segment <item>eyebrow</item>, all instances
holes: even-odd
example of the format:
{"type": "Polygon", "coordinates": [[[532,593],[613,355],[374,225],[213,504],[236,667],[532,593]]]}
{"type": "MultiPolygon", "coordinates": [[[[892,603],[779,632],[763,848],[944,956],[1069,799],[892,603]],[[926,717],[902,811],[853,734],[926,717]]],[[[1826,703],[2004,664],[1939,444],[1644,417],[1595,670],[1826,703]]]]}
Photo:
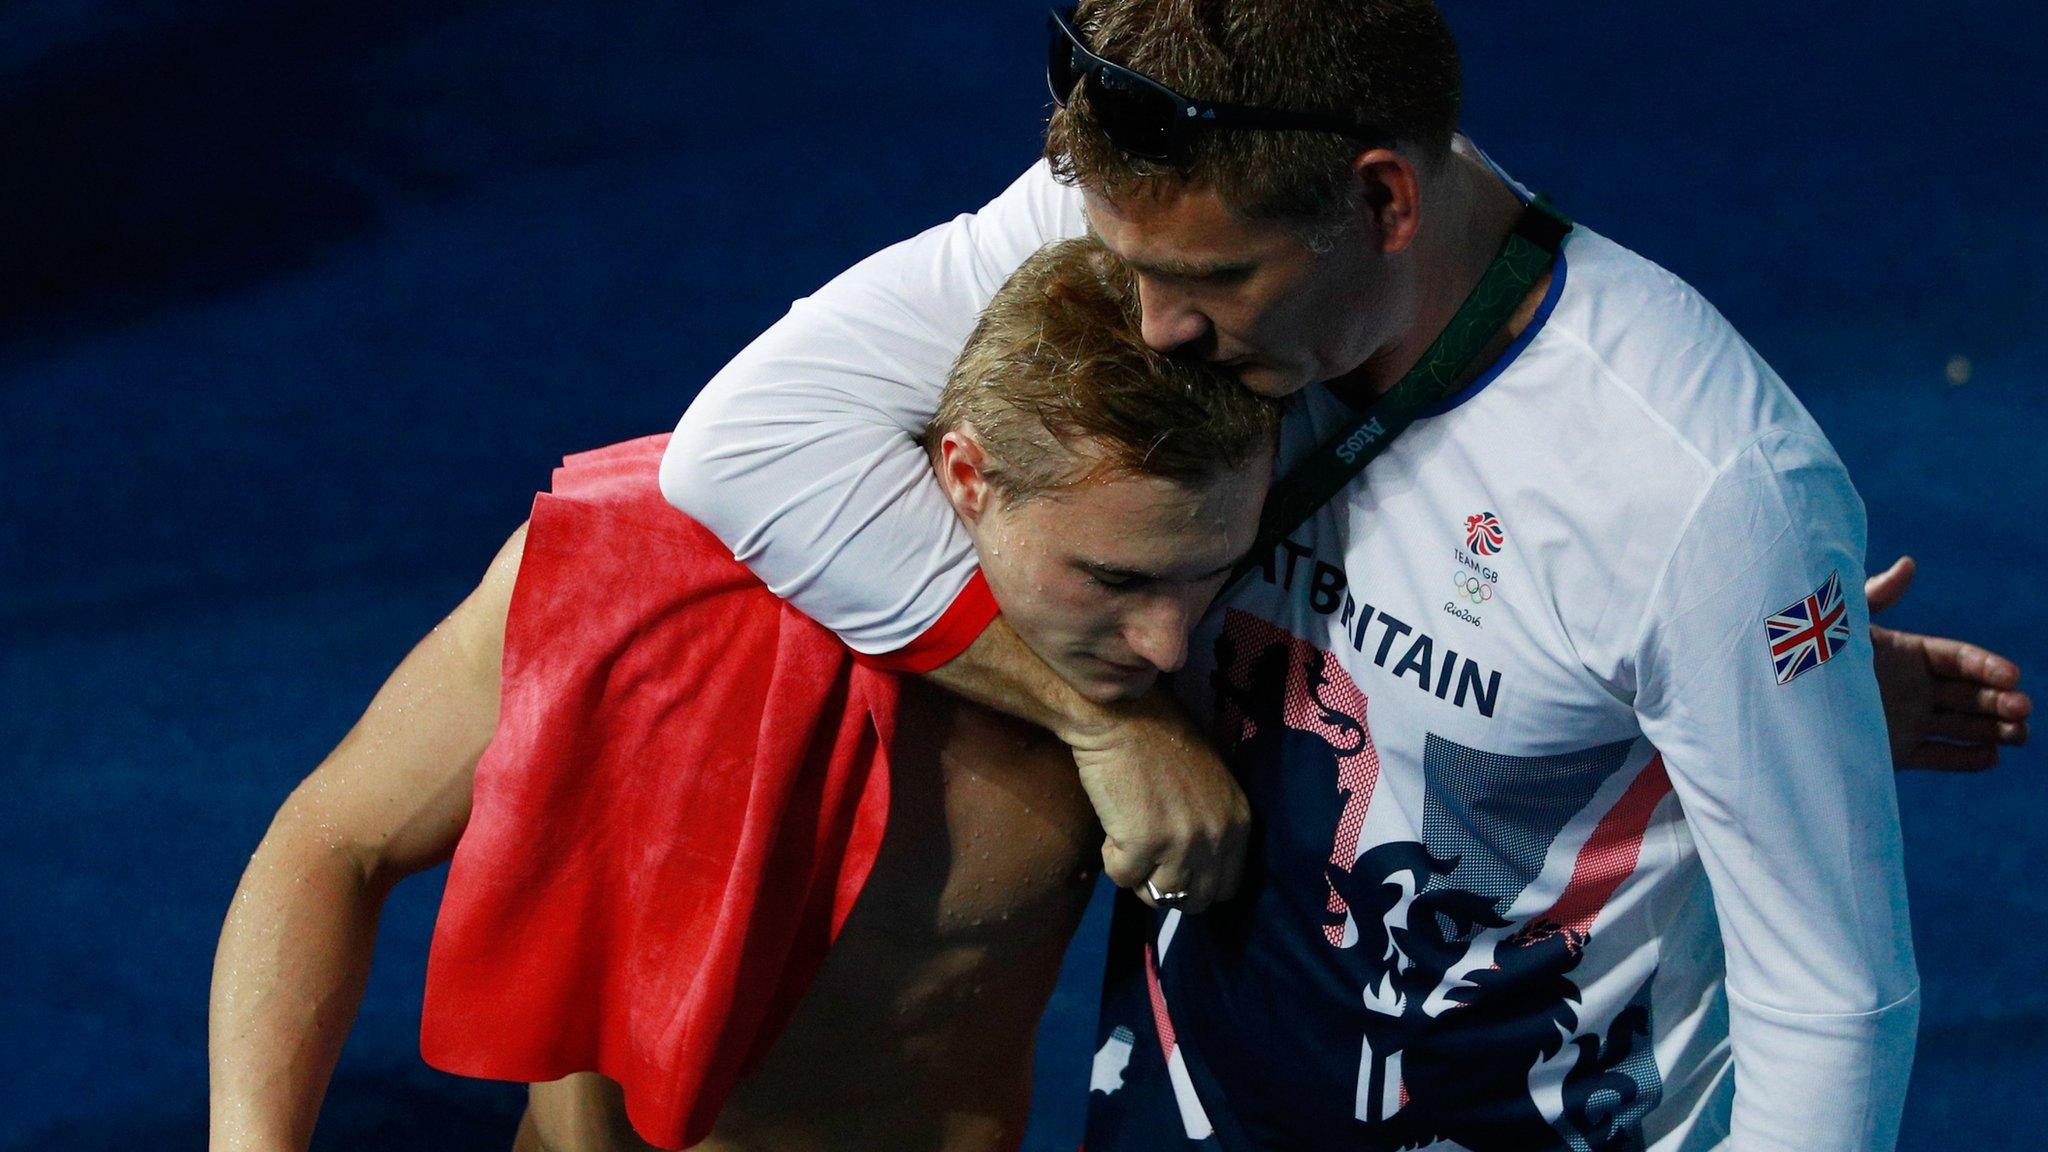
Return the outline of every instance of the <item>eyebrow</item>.
{"type": "MultiPolygon", "coordinates": [[[[1257,269],[1257,261],[1219,261],[1207,262],[1180,260],[1170,258],[1150,259],[1124,257],[1119,254],[1119,259],[1128,267],[1137,272],[1171,278],[1195,280],[1226,275],[1249,273],[1257,269]]],[[[1103,243],[1101,235],[1095,226],[1093,217],[1084,215],[1087,227],[1086,235],[1098,243],[1103,243]]]]}
{"type": "MultiPolygon", "coordinates": [[[[1080,558],[1079,564],[1100,574],[1114,577],[1153,580],[1168,580],[1168,576],[1155,572],[1127,568],[1080,558]]],[[[1251,555],[1249,549],[1246,553],[1215,568],[1186,579],[1187,583],[1197,582],[1230,572],[1251,555]]]]}
{"type": "Polygon", "coordinates": [[[1141,273],[1176,279],[1197,280],[1251,272],[1257,265],[1253,261],[1230,261],[1204,262],[1167,259],[1126,259],[1125,264],[1141,273]]]}

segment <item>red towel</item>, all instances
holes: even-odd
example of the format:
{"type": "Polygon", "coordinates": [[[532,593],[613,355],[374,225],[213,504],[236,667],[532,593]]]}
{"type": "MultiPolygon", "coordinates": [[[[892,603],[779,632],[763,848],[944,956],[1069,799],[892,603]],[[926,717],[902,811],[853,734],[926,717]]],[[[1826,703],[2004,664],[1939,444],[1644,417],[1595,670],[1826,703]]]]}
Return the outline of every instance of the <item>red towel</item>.
{"type": "Polygon", "coordinates": [[[555,473],[552,493],[537,497],[506,629],[500,725],[476,772],[473,813],[453,859],[429,960],[421,1047],[428,1064],[459,1075],[532,1082],[595,1069],[622,1083],[633,1128],[658,1147],[681,1148],[704,1139],[735,1082],[759,1062],[813,979],[872,867],[887,817],[888,763],[897,691],[893,675],[857,663],[835,637],[770,594],[709,532],[662,501],[655,474],[666,436],[655,436],[572,457],[555,473]]]}

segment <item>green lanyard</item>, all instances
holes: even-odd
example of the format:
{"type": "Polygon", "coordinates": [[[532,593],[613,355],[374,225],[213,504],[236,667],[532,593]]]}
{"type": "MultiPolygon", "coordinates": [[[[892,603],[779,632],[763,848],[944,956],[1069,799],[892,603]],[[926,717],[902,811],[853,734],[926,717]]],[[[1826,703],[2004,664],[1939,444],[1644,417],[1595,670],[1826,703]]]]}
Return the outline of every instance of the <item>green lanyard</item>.
{"type": "Polygon", "coordinates": [[[1389,391],[1311,454],[1275,485],[1262,510],[1258,535],[1252,549],[1234,571],[1225,591],[1264,561],[1287,535],[1336,495],[1419,416],[1451,395],[1471,364],[1511,318],[1533,285],[1549,267],[1572,223],[1540,195],[1528,205],[1477,285],[1416,365],[1389,391]]]}

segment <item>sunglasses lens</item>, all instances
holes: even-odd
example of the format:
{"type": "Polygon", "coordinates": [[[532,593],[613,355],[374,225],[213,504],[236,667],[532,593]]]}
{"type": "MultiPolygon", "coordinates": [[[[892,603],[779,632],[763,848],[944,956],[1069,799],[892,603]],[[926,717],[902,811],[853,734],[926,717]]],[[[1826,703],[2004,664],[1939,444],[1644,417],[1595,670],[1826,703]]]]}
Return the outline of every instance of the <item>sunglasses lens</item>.
{"type": "Polygon", "coordinates": [[[1089,100],[1098,122],[1114,144],[1131,155],[1152,160],[1171,160],[1179,153],[1181,140],[1181,104],[1165,91],[1122,69],[1104,68],[1090,77],[1089,100]]]}
{"type": "Polygon", "coordinates": [[[1048,60],[1047,79],[1054,101],[1062,107],[1071,99],[1072,92],[1085,74],[1086,64],[1062,37],[1052,45],[1048,60]]]}
{"type": "Polygon", "coordinates": [[[1047,83],[1054,102],[1063,107],[1086,71],[1087,63],[1057,13],[1048,17],[1047,83]]]}
{"type": "Polygon", "coordinates": [[[1185,103],[1156,83],[1128,69],[1096,59],[1080,42],[1073,26],[1071,9],[1053,9],[1048,18],[1047,82],[1055,103],[1064,108],[1080,81],[1087,79],[1090,106],[1106,134],[1123,151],[1140,159],[1176,162],[1183,148],[1188,127],[1180,122],[1185,103]]]}

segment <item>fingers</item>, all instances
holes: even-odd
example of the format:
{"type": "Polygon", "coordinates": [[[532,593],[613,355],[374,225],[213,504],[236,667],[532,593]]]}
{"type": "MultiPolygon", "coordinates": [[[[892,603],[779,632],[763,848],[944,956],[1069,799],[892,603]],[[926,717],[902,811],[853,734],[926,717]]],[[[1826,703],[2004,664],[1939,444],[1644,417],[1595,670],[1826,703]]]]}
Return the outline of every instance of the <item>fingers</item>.
{"type": "Polygon", "coordinates": [[[1106,837],[1101,850],[1105,873],[1117,886],[1129,889],[1138,900],[1150,907],[1197,913],[1233,895],[1241,879],[1240,853],[1226,850],[1213,860],[1197,864],[1155,862],[1151,857],[1130,850],[1106,837]]]}
{"type": "Polygon", "coordinates": [[[1982,715],[2016,723],[2026,721],[2031,716],[2031,699],[2024,693],[1996,688],[1965,680],[1941,680],[1933,686],[1932,694],[1938,708],[1968,714],[1982,715]]]}
{"type": "Polygon", "coordinates": [[[1140,901],[1149,907],[1198,912],[1213,902],[1213,895],[1181,877],[1188,873],[1156,863],[1148,856],[1128,850],[1113,840],[1105,838],[1102,850],[1105,872],[1118,886],[1129,890],[1140,901]]]}
{"type": "Polygon", "coordinates": [[[1866,582],[1866,596],[1870,611],[1874,615],[1887,609],[1899,602],[1907,592],[1917,572],[1917,565],[1911,556],[1902,556],[1884,572],[1871,575],[1866,582]]]}
{"type": "Polygon", "coordinates": [[[2019,681],[2020,669],[2010,660],[1976,645],[1946,638],[1924,637],[1922,647],[1929,667],[1936,675],[1966,680],[2002,689],[2014,689],[2019,681]]]}
{"type": "Polygon", "coordinates": [[[2002,690],[1959,680],[1937,681],[1931,692],[1937,709],[1927,718],[1924,734],[1935,738],[1973,744],[2023,746],[2030,738],[2031,699],[2024,693],[2002,690]]]}
{"type": "Polygon", "coordinates": [[[1153,904],[1144,890],[1145,881],[1152,876],[1155,866],[1149,857],[1141,858],[1128,851],[1113,839],[1105,837],[1101,850],[1104,872],[1116,886],[1131,890],[1149,905],[1153,904]]]}
{"type": "Polygon", "coordinates": [[[1965,744],[2001,744],[2010,742],[2011,738],[2021,726],[1986,715],[1974,715],[1955,712],[1940,712],[1928,718],[1924,735],[1931,738],[1965,744]]]}
{"type": "Polygon", "coordinates": [[[1148,905],[1196,912],[1231,894],[1240,881],[1249,822],[1249,802],[1225,765],[1170,695],[1138,701],[1104,739],[1075,749],[1076,769],[1105,832],[1102,854],[1105,871],[1117,885],[1132,890],[1148,905]],[[1148,881],[1157,893],[1185,894],[1167,901],[1144,889],[1148,881]]]}
{"type": "Polygon", "coordinates": [[[1955,773],[1974,773],[1988,770],[1997,764],[2000,749],[1995,745],[1963,745],[1926,741],[1915,747],[1896,767],[1902,770],[1920,770],[1955,773]]]}

